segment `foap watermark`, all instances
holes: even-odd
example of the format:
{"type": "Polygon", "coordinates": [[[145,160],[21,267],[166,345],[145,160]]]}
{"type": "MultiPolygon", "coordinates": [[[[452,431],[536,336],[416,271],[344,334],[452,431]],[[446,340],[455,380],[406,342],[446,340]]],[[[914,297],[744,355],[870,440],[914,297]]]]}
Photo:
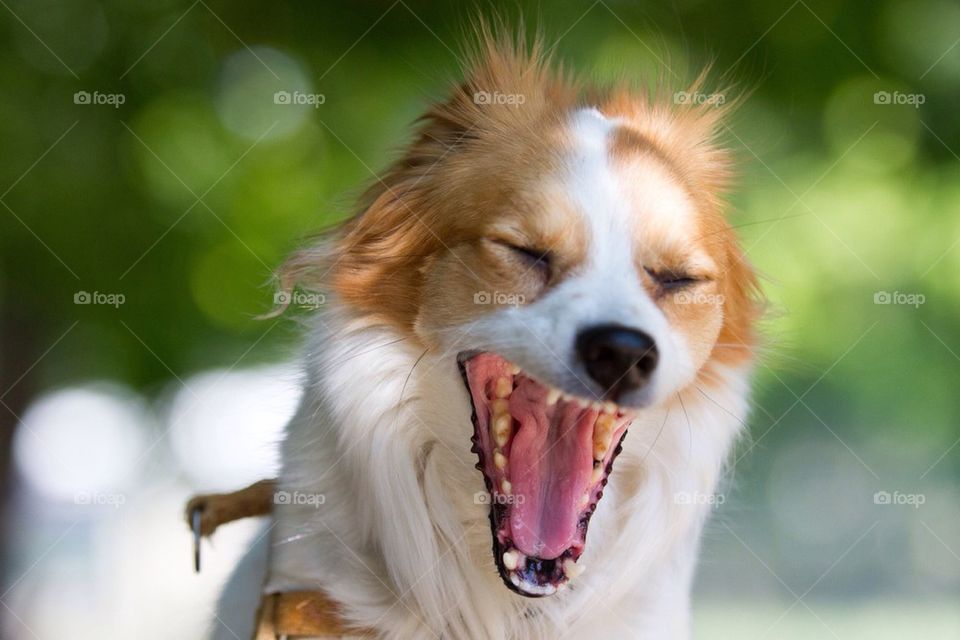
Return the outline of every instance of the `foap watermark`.
{"type": "Polygon", "coordinates": [[[96,291],[92,292],[82,291],[76,291],[73,297],[74,304],[81,305],[106,305],[118,308],[125,303],[125,295],[121,293],[109,293],[96,291]]]}
{"type": "Polygon", "coordinates": [[[312,493],[296,491],[291,492],[280,490],[274,493],[273,499],[274,505],[304,505],[318,508],[326,502],[326,496],[322,493],[312,493]]]}
{"type": "Polygon", "coordinates": [[[307,93],[299,91],[276,91],[273,96],[274,104],[281,105],[306,105],[314,107],[315,109],[326,102],[326,98],[324,94],[319,94],[307,93]]]}
{"type": "Polygon", "coordinates": [[[99,91],[90,92],[82,90],[73,93],[73,103],[79,105],[106,105],[118,108],[126,102],[126,96],[122,93],[103,93],[99,91]]]}
{"type": "Polygon", "coordinates": [[[473,300],[474,304],[483,305],[489,305],[512,306],[519,307],[525,303],[525,296],[521,294],[495,291],[494,292],[482,291],[474,292],[473,300]]]}
{"type": "Polygon", "coordinates": [[[711,493],[704,493],[696,491],[692,492],[681,491],[674,494],[674,503],[680,505],[707,505],[717,507],[724,504],[726,500],[725,495],[720,493],[715,494],[711,493]]]}
{"type": "Polygon", "coordinates": [[[719,106],[725,104],[725,95],[721,93],[712,93],[708,94],[699,92],[676,91],[673,95],[673,100],[675,104],[684,105],[708,105],[719,106]]]}
{"type": "Polygon", "coordinates": [[[873,499],[874,504],[879,505],[906,506],[911,506],[918,510],[926,501],[925,494],[916,494],[902,493],[898,491],[891,492],[885,491],[879,491],[874,494],[873,499]]]}
{"type": "Polygon", "coordinates": [[[118,508],[126,503],[126,496],[121,493],[95,492],[79,492],[74,495],[74,504],[84,506],[111,506],[118,508]]]}
{"type": "Polygon", "coordinates": [[[274,294],[274,304],[282,307],[296,306],[309,309],[316,309],[325,303],[326,299],[324,294],[315,292],[307,292],[295,290],[293,291],[279,291],[274,294]]]}
{"type": "Polygon", "coordinates": [[[903,93],[899,91],[887,92],[889,91],[879,91],[874,93],[873,100],[874,104],[881,105],[908,105],[916,108],[925,103],[926,99],[925,94],[919,93],[903,93]]]}
{"type": "Polygon", "coordinates": [[[725,299],[722,294],[711,294],[700,292],[681,291],[674,294],[673,299],[675,303],[680,305],[695,304],[723,305],[725,299]]]}
{"type": "Polygon", "coordinates": [[[523,94],[503,93],[496,91],[490,92],[481,90],[474,93],[473,99],[475,104],[480,105],[498,105],[519,106],[525,103],[527,97],[523,94]]]}
{"type": "Polygon", "coordinates": [[[873,300],[875,305],[902,305],[911,306],[917,308],[925,303],[926,299],[925,295],[921,293],[896,291],[892,292],[884,291],[878,291],[874,293],[873,300]]]}
{"type": "Polygon", "coordinates": [[[480,505],[486,505],[495,504],[504,505],[523,504],[525,500],[525,496],[521,494],[505,493],[497,492],[491,493],[487,491],[479,491],[474,494],[474,503],[480,505]]]}

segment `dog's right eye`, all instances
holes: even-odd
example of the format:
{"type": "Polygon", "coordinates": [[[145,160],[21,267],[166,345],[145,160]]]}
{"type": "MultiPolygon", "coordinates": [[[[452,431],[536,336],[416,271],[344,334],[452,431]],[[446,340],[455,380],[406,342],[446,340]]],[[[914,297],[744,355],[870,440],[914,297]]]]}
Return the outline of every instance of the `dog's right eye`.
{"type": "Polygon", "coordinates": [[[493,241],[499,245],[506,248],[532,266],[536,266],[546,269],[550,267],[552,256],[549,250],[540,249],[528,246],[515,244],[508,241],[500,240],[493,241]]]}

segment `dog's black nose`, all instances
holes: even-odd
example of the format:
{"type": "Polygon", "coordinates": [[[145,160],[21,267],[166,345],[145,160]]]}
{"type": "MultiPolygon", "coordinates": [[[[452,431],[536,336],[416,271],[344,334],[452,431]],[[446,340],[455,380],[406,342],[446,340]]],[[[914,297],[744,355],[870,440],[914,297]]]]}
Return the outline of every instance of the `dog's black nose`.
{"type": "Polygon", "coordinates": [[[580,332],[576,339],[576,349],[589,375],[602,387],[605,399],[615,400],[624,393],[638,389],[647,382],[658,362],[658,352],[654,340],[644,332],[619,325],[610,324],[591,327],[580,332]]]}

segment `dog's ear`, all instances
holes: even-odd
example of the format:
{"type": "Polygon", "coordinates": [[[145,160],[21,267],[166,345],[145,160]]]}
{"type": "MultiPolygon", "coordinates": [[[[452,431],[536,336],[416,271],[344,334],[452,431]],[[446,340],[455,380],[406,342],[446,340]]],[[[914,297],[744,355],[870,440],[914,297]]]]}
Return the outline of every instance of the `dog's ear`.
{"type": "Polygon", "coordinates": [[[450,199],[450,190],[464,183],[471,166],[468,155],[475,149],[482,153],[487,145],[508,145],[518,127],[530,128],[548,112],[555,113],[575,99],[576,88],[552,71],[539,39],[528,46],[521,36],[497,36],[482,24],[475,45],[468,53],[463,82],[455,86],[449,98],[429,109],[420,119],[415,138],[399,158],[360,198],[360,213],[345,224],[335,244],[333,260],[329,268],[335,292],[356,308],[383,317],[403,327],[412,328],[420,305],[423,273],[434,256],[458,243],[458,228],[471,212],[465,209],[451,214],[445,205],[450,199]]]}

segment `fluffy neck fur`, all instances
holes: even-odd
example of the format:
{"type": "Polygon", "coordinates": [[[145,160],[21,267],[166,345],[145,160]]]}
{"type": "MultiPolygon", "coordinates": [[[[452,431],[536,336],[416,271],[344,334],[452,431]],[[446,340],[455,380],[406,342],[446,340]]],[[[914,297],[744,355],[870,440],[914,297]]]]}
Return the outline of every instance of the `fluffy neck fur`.
{"type": "Polygon", "coordinates": [[[672,405],[643,412],[630,428],[599,507],[592,520],[582,561],[587,570],[558,595],[532,601],[505,589],[493,565],[487,504],[478,504],[474,496],[486,494],[470,448],[471,425],[468,399],[455,366],[455,353],[428,353],[411,337],[348,311],[336,302],[313,321],[306,358],[307,377],[303,402],[290,424],[283,448],[282,490],[324,494],[322,506],[286,505],[275,511],[268,589],[323,589],[343,605],[343,616],[360,626],[376,628],[386,638],[539,638],[603,636],[677,639],[689,636],[689,595],[700,533],[711,506],[682,496],[708,496],[715,491],[722,466],[747,411],[748,367],[714,367],[699,383],[679,394],[672,405]]]}

